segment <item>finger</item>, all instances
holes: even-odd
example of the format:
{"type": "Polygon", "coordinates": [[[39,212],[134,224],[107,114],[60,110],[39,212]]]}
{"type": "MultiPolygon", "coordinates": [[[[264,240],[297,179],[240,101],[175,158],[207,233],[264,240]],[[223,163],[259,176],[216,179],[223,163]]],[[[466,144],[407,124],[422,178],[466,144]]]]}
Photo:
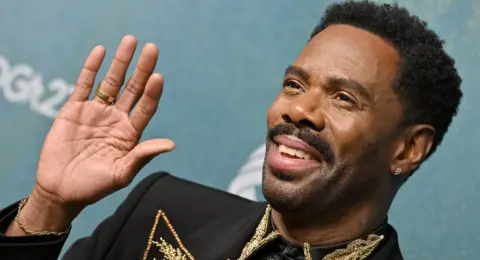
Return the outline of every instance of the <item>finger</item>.
{"type": "Polygon", "coordinates": [[[139,133],[142,133],[145,128],[155,113],[157,109],[159,100],[162,94],[163,88],[163,78],[159,73],[154,73],[149,79],[146,85],[145,90],[142,96],[134,109],[131,114],[130,119],[133,126],[139,133]]]}
{"type": "Polygon", "coordinates": [[[151,139],[143,142],[134,147],[118,164],[117,169],[115,173],[115,184],[120,187],[123,187],[129,184],[140,170],[152,159],[160,154],[172,151],[175,147],[175,143],[169,139],[151,139]]]}
{"type": "MultiPolygon", "coordinates": [[[[101,92],[106,95],[112,97],[116,96],[124,82],[125,74],[132,59],[136,48],[137,43],[136,38],[130,35],[126,35],[121,41],[115,55],[111,65],[105,77],[101,83],[101,92]]],[[[94,99],[102,103],[106,102],[96,96],[94,99]]]]}
{"type": "Polygon", "coordinates": [[[79,76],[77,81],[76,86],[69,100],[74,101],[82,101],[87,100],[90,94],[94,84],[96,76],[105,56],[105,48],[102,46],[96,46],[89,55],[86,60],[83,68],[79,76]]]}
{"type": "Polygon", "coordinates": [[[155,67],[158,57],[158,49],[156,45],[152,43],[148,43],[150,44],[146,44],[141,53],[132,76],[128,82],[127,81],[126,87],[116,104],[118,108],[128,113],[130,111],[141,96],[143,94],[145,86],[155,67]]]}

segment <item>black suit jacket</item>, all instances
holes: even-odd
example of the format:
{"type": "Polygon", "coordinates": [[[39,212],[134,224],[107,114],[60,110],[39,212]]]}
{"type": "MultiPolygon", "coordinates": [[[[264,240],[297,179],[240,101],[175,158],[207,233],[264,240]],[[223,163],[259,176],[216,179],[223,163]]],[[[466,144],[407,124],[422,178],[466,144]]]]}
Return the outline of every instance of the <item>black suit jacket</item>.
{"type": "MultiPolygon", "coordinates": [[[[234,195],[177,178],[165,173],[155,173],[140,182],[120,206],[115,213],[100,224],[91,236],[76,241],[66,253],[63,259],[74,260],[104,260],[165,259],[161,251],[160,238],[165,239],[163,246],[178,249],[183,253],[182,246],[198,260],[216,260],[237,259],[246,243],[249,241],[265,212],[266,204],[250,201],[234,195]]],[[[11,260],[57,259],[63,245],[67,237],[44,236],[10,237],[0,235],[0,259],[11,260]]],[[[399,249],[395,231],[391,228],[389,237],[372,256],[371,260],[402,259],[399,249]]],[[[18,202],[0,212],[0,232],[4,232],[15,216],[18,202]]]]}

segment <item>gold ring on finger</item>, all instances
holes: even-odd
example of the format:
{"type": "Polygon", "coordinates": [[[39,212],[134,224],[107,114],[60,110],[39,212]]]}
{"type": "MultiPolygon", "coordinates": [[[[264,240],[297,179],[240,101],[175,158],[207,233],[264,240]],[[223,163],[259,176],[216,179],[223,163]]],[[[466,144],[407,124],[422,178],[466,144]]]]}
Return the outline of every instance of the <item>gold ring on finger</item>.
{"type": "Polygon", "coordinates": [[[102,100],[108,104],[106,105],[111,105],[115,104],[117,97],[115,96],[111,96],[107,95],[101,91],[101,85],[100,83],[96,90],[96,96],[102,100]]]}

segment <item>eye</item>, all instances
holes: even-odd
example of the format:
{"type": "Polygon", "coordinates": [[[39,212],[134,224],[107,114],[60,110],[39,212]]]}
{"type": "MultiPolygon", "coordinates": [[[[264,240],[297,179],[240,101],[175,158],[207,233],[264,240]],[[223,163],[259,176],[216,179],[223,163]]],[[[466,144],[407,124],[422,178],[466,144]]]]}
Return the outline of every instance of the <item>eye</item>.
{"type": "Polygon", "coordinates": [[[356,104],[355,103],[354,99],[350,98],[349,95],[348,95],[344,93],[338,93],[336,97],[336,99],[343,102],[347,102],[352,104],[356,104]]]}
{"type": "Polygon", "coordinates": [[[302,85],[296,81],[290,80],[285,80],[283,86],[285,88],[299,89],[299,90],[303,89],[302,85]]]}

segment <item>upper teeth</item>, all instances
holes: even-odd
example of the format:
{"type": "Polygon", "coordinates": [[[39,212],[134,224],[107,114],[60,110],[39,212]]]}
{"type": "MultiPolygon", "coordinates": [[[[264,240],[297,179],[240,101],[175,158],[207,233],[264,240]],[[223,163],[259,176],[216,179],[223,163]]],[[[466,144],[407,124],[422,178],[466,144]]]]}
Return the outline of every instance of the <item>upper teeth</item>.
{"type": "Polygon", "coordinates": [[[279,147],[279,151],[282,153],[288,154],[292,156],[297,156],[295,157],[301,158],[307,160],[311,159],[312,157],[311,155],[304,151],[288,147],[282,144],[280,144],[279,147]]]}

